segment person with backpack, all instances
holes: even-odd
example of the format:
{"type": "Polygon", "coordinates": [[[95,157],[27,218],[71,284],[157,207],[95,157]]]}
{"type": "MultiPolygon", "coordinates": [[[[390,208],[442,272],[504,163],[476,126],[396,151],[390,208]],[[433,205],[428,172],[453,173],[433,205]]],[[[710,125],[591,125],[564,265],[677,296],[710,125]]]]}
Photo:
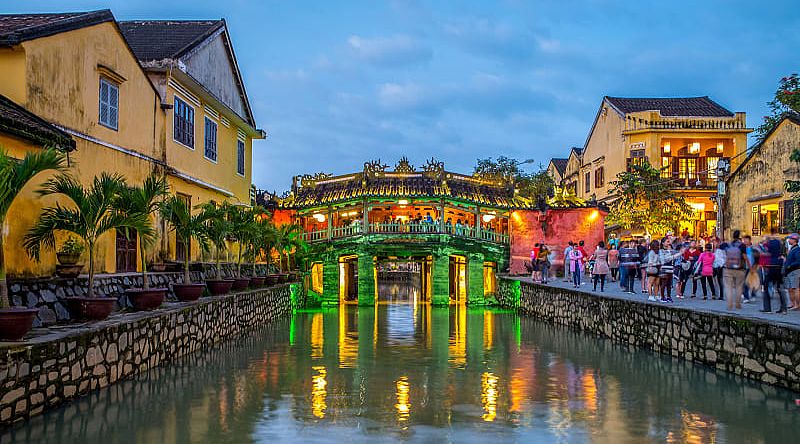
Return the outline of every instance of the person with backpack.
{"type": "Polygon", "coordinates": [[[784,283],[788,290],[791,307],[787,310],[798,310],[800,307],[800,249],[798,246],[798,241],[800,237],[797,233],[793,233],[788,236],[787,240],[789,247],[783,270],[785,278],[784,283]]]}
{"type": "Polygon", "coordinates": [[[784,296],[782,290],[783,277],[782,272],[784,260],[781,253],[782,248],[781,241],[775,238],[771,238],[766,241],[765,249],[761,257],[761,263],[764,271],[763,298],[763,307],[760,311],[766,313],[770,313],[772,309],[771,305],[770,288],[773,284],[779,301],[780,307],[776,313],[781,314],[787,314],[787,308],[786,299],[784,296]]]}
{"type": "Polygon", "coordinates": [[[633,246],[636,245],[632,242],[623,242],[620,251],[621,284],[624,292],[631,294],[634,294],[634,282],[638,271],[639,257],[637,251],[633,246]]]}
{"type": "Polygon", "coordinates": [[[662,247],[659,251],[659,261],[661,265],[659,271],[659,282],[661,301],[664,302],[674,302],[671,297],[672,287],[672,283],[674,275],[674,263],[677,257],[680,257],[681,253],[672,249],[672,242],[669,238],[665,238],[662,243],[662,247]]]}
{"type": "Polygon", "coordinates": [[[714,255],[711,244],[708,242],[705,246],[705,251],[698,257],[698,263],[700,280],[703,292],[703,300],[707,300],[707,284],[710,289],[712,295],[712,299],[716,299],[716,294],[713,277],[714,273],[714,255]]]}
{"type": "Polygon", "coordinates": [[[740,238],[740,230],[733,230],[733,240],[725,251],[726,258],[723,273],[724,292],[727,296],[727,309],[732,310],[735,304],[736,309],[741,309],[742,301],[741,301],[747,266],[747,260],[746,248],[740,238]]]}

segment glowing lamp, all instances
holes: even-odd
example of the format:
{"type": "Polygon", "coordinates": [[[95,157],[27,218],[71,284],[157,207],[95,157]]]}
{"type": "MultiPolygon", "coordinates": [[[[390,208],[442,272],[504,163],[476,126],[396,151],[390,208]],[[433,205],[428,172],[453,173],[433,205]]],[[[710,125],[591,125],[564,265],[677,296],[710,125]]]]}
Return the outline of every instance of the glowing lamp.
{"type": "Polygon", "coordinates": [[[724,145],[722,142],[718,142],[716,145],[716,149],[717,153],[723,153],[724,149],[724,145]]]}
{"type": "Polygon", "coordinates": [[[689,152],[693,154],[696,154],[700,152],[700,143],[698,142],[694,142],[690,144],[689,148],[689,152]]]}
{"type": "Polygon", "coordinates": [[[663,148],[663,152],[666,153],[670,153],[671,151],[671,146],[670,142],[665,142],[663,148]]]}
{"type": "Polygon", "coordinates": [[[312,216],[312,217],[320,223],[325,222],[326,218],[327,217],[323,214],[321,213],[317,213],[312,216]]]}
{"type": "Polygon", "coordinates": [[[409,203],[409,201],[405,199],[401,199],[398,201],[399,205],[408,205],[409,203]]]}
{"type": "Polygon", "coordinates": [[[482,216],[482,219],[484,223],[487,223],[493,220],[496,216],[492,214],[486,214],[482,216]]]}
{"type": "Polygon", "coordinates": [[[590,221],[593,221],[597,219],[599,216],[599,211],[597,210],[593,210],[588,217],[589,222],[590,221]]]}

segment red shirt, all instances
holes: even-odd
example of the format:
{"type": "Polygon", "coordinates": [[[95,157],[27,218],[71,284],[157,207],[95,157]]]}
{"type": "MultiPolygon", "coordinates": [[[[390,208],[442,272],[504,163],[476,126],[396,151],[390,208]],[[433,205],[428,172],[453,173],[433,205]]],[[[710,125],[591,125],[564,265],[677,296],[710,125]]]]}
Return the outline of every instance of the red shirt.
{"type": "Polygon", "coordinates": [[[577,246],[578,250],[582,253],[584,261],[587,260],[588,260],[588,256],[583,246],[577,246]]]}
{"type": "Polygon", "coordinates": [[[688,249],[684,252],[683,257],[683,259],[688,261],[691,260],[696,260],[700,257],[701,253],[700,249],[695,249],[692,253],[692,249],[688,249]]]}

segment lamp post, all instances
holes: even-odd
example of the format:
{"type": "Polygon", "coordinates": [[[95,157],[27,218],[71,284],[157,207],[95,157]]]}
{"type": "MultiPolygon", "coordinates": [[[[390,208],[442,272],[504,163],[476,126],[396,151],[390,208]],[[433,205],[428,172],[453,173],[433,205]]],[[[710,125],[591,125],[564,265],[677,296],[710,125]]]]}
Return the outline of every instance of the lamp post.
{"type": "Polygon", "coordinates": [[[716,172],[717,174],[717,224],[716,229],[718,238],[722,240],[724,236],[724,222],[723,224],[724,213],[723,209],[724,205],[726,190],[726,185],[725,181],[729,171],[730,165],[728,159],[720,159],[717,164],[716,172]]]}

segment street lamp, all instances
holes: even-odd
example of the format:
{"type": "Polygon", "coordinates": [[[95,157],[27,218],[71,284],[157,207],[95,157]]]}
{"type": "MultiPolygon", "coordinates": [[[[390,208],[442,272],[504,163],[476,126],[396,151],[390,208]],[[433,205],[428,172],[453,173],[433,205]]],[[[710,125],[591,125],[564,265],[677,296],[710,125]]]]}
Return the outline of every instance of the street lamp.
{"type": "Polygon", "coordinates": [[[716,197],[717,201],[717,225],[716,229],[718,238],[722,240],[724,236],[724,225],[723,221],[724,213],[723,209],[726,191],[726,185],[725,181],[729,172],[730,166],[729,160],[723,158],[718,161],[716,169],[718,183],[717,186],[717,193],[716,197]]]}

